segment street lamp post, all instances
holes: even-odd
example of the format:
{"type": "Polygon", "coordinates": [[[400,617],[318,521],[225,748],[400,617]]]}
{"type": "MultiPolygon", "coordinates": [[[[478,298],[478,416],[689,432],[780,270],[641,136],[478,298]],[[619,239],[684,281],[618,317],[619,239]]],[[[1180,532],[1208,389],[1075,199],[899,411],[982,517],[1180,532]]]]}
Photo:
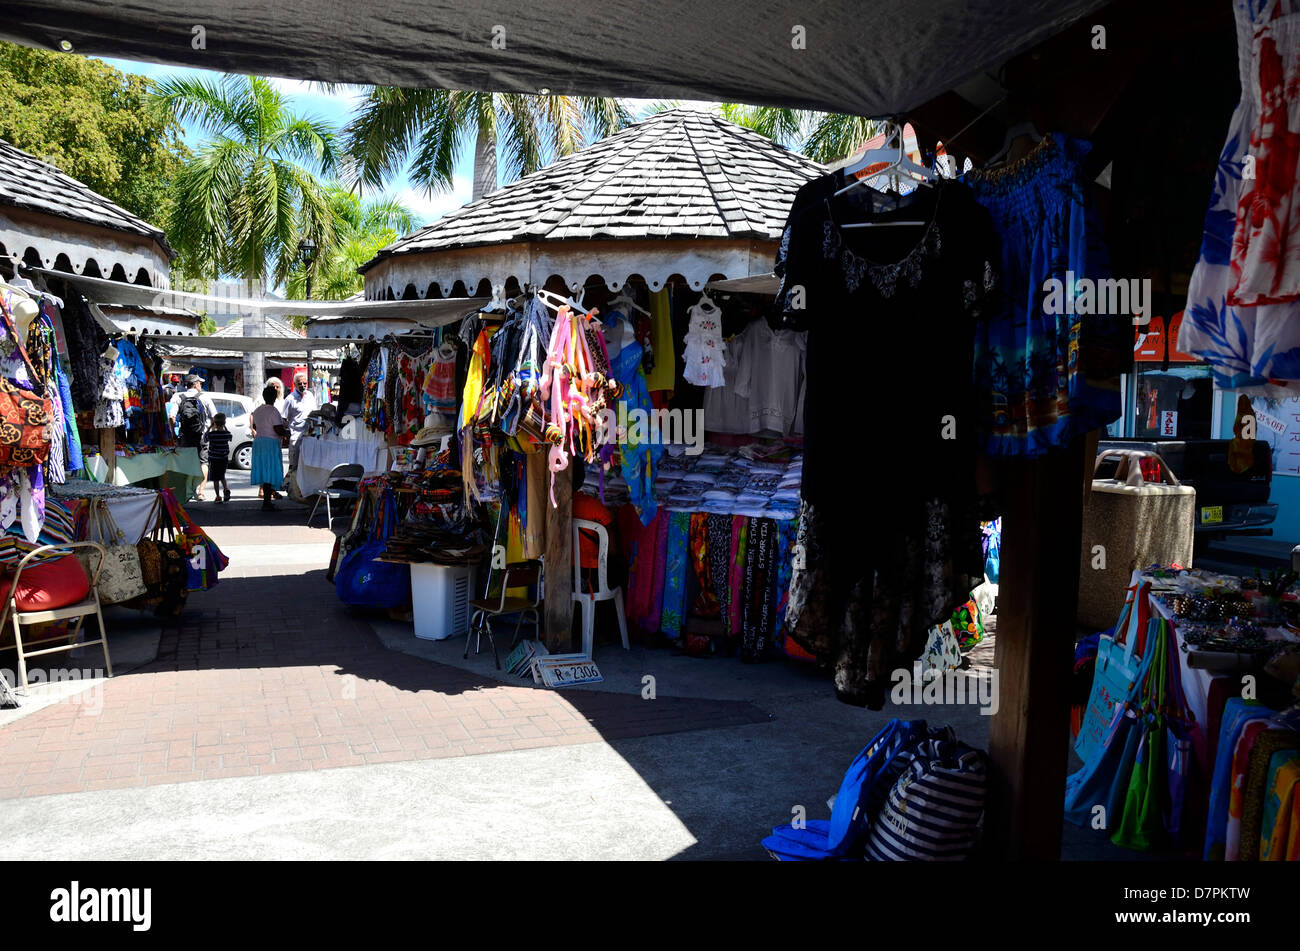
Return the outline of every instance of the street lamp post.
{"type": "Polygon", "coordinates": [[[306,299],[311,300],[312,265],[316,257],[317,247],[314,241],[310,238],[302,238],[297,246],[304,266],[306,287],[306,299]]]}
{"type": "MultiPolygon", "coordinates": [[[[305,290],[306,300],[311,301],[312,273],[312,265],[316,257],[317,247],[314,241],[310,238],[305,237],[298,243],[298,248],[304,268],[305,278],[305,290]]],[[[314,369],[312,355],[312,350],[308,346],[307,355],[308,388],[312,386],[314,369]]]]}

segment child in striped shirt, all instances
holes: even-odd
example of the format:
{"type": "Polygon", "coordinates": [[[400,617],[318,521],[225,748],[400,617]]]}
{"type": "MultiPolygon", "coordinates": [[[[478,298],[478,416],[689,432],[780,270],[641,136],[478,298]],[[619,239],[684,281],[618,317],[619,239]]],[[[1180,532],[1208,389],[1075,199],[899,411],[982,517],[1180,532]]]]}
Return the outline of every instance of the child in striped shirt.
{"type": "Polygon", "coordinates": [[[210,427],[203,437],[204,446],[207,450],[209,465],[209,478],[213,485],[217,503],[223,502],[230,502],[231,493],[226,480],[226,471],[229,459],[229,451],[232,435],[226,427],[226,416],[222,413],[218,413],[213,416],[210,427]]]}

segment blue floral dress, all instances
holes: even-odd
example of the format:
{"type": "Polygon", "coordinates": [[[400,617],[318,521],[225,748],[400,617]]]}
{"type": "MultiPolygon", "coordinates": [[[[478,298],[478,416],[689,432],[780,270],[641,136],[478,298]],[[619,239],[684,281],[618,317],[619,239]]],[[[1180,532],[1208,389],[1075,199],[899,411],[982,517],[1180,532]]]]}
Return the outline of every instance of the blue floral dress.
{"type": "Polygon", "coordinates": [[[1131,317],[1046,313],[1046,282],[1053,278],[1065,285],[1068,276],[1095,281],[1109,276],[1109,260],[1082,166],[1091,145],[1059,134],[1047,135],[1025,158],[998,169],[969,171],[963,179],[990,214],[1001,245],[1003,312],[981,323],[976,332],[974,379],[977,391],[984,400],[982,430],[988,432],[985,448],[990,454],[1037,456],[1118,419],[1122,409],[1118,381],[1123,351],[1131,346],[1131,317]]]}

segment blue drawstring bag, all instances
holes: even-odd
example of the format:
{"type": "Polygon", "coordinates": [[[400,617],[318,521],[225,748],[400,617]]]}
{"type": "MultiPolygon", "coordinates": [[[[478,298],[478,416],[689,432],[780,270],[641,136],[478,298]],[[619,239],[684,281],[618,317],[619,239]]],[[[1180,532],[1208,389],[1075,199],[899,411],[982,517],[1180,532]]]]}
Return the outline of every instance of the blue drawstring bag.
{"type": "Polygon", "coordinates": [[[860,858],[859,850],[871,820],[898,774],[889,768],[901,752],[913,746],[926,736],[926,721],[905,721],[895,718],[890,721],[855,758],[847,770],[835,799],[830,820],[808,820],[804,829],[788,825],[774,827],[772,835],[762,840],[763,847],[778,859],[785,861],[818,861],[860,858]]]}
{"type": "Polygon", "coordinates": [[[391,489],[386,488],[381,498],[372,533],[362,545],[347,553],[336,570],[335,577],[336,591],[340,601],[348,606],[393,609],[403,607],[411,603],[410,574],[409,565],[375,561],[386,549],[386,542],[396,528],[396,501],[391,489]]]}

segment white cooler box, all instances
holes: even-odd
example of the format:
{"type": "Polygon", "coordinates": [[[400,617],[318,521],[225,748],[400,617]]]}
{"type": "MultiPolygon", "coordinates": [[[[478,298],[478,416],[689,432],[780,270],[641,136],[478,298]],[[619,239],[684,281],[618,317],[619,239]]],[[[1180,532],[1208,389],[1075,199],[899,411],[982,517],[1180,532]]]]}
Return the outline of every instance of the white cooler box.
{"type": "Polygon", "coordinates": [[[475,567],[471,566],[453,567],[422,563],[410,565],[414,629],[415,636],[426,640],[441,640],[467,633],[470,619],[470,600],[474,586],[475,567]]]}

